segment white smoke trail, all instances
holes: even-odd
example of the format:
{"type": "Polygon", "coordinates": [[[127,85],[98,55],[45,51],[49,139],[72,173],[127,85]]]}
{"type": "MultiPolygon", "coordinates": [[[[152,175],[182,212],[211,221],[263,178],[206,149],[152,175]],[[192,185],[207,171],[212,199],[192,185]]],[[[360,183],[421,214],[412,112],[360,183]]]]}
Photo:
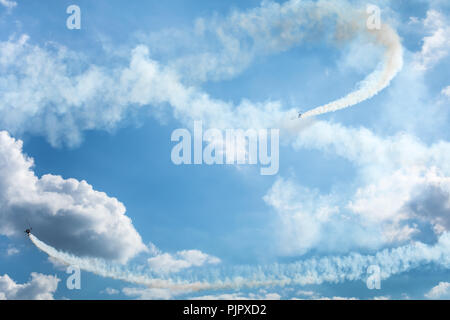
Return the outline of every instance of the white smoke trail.
{"type": "Polygon", "coordinates": [[[203,280],[159,279],[152,277],[148,274],[132,271],[99,259],[89,258],[83,258],[59,251],[41,241],[31,234],[30,239],[39,249],[61,262],[70,265],[77,265],[81,269],[101,276],[147,286],[151,288],[166,288],[185,292],[190,291],[236,289],[244,287],[251,288],[265,286],[277,286],[319,284],[326,282],[338,283],[347,280],[365,280],[367,268],[372,265],[380,266],[382,280],[394,275],[409,271],[422,265],[431,264],[450,269],[450,233],[443,233],[434,245],[428,245],[418,242],[393,249],[386,249],[372,255],[351,254],[347,256],[315,258],[288,264],[276,264],[265,266],[251,267],[234,267],[221,277],[220,271],[206,273],[202,271],[203,280]]]}
{"type": "MultiPolygon", "coordinates": [[[[30,233],[29,237],[30,239],[36,247],[58,261],[64,264],[77,266],[81,269],[96,274],[100,276],[124,281],[136,284],[140,284],[155,288],[186,289],[186,284],[177,283],[177,284],[170,280],[152,278],[124,268],[119,265],[113,265],[101,259],[93,258],[80,257],[64,252],[59,251],[41,241],[36,237],[30,233]]],[[[197,288],[200,289],[204,286],[192,283],[188,286],[193,290],[197,288]]]]}
{"type": "Polygon", "coordinates": [[[350,93],[344,97],[308,111],[303,114],[304,118],[318,115],[343,109],[357,104],[374,96],[387,87],[396,74],[402,69],[403,63],[403,52],[399,37],[395,31],[388,25],[382,23],[380,30],[368,30],[375,38],[375,42],[385,48],[384,59],[381,70],[376,70],[368,76],[361,83],[359,89],[350,93]]]}
{"type": "Polygon", "coordinates": [[[180,41],[176,38],[166,40],[167,34],[162,32],[151,48],[163,45],[160,49],[163,53],[168,43],[177,54],[173,60],[169,58],[167,63],[154,60],[147,45],[143,44],[137,45],[131,52],[129,64],[110,68],[103,63],[96,65],[65,49],[57,52],[32,44],[26,34],[16,40],[0,41],[0,63],[2,70],[0,74],[0,127],[14,133],[30,132],[45,135],[51,144],[55,146],[65,142],[74,147],[82,142],[82,131],[96,129],[109,131],[117,126],[140,106],[171,107],[175,118],[190,125],[193,120],[202,120],[211,127],[222,128],[267,128],[287,119],[292,112],[284,112],[277,103],[255,103],[243,98],[239,104],[213,98],[199,86],[193,85],[196,81],[217,80],[233,77],[246,68],[261,55],[277,54],[310,42],[320,41],[345,43],[360,36],[372,38],[374,43],[385,48],[385,55],[381,68],[370,75],[361,83],[361,87],[343,98],[306,112],[304,118],[348,107],[371,97],[386,87],[402,66],[402,48],[398,35],[387,25],[381,25],[381,30],[369,30],[366,26],[367,17],[363,9],[347,1],[327,0],[292,0],[281,3],[265,1],[258,7],[244,11],[234,11],[223,19],[215,18],[198,20],[203,22],[187,32],[171,32],[193,41],[180,41]],[[188,43],[186,50],[176,47],[177,42],[188,43]],[[192,82],[183,80],[191,78],[191,73],[201,73],[192,82]],[[200,36],[196,31],[204,23],[200,36]]]}

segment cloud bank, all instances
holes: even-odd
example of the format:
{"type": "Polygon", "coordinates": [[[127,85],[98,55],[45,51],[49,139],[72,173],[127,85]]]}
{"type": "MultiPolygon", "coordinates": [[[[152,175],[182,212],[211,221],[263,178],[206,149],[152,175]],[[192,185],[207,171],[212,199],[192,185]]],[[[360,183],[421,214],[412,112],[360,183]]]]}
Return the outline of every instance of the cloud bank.
{"type": "Polygon", "coordinates": [[[55,291],[56,291],[60,280],[55,276],[45,275],[38,273],[31,273],[31,277],[30,281],[23,284],[18,284],[6,274],[2,276],[0,274],[0,300],[53,300],[55,291]]]}

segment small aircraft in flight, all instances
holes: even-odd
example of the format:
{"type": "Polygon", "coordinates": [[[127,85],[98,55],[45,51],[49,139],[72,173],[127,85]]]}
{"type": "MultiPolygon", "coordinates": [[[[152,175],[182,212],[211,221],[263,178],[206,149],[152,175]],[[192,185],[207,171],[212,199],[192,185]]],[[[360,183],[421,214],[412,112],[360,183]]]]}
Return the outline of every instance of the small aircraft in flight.
{"type": "Polygon", "coordinates": [[[297,111],[296,114],[296,116],[292,115],[291,120],[299,119],[303,118],[304,114],[303,115],[303,111],[297,111]]]}
{"type": "Polygon", "coordinates": [[[32,229],[30,226],[30,228],[25,230],[24,232],[29,236],[31,233],[32,229]]]}

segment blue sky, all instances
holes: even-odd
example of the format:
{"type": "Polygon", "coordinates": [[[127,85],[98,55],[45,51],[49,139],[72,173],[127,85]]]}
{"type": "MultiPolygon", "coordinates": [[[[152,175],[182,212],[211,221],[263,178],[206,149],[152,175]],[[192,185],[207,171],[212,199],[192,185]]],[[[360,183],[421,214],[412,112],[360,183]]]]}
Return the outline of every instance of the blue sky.
{"type": "Polygon", "coordinates": [[[366,30],[366,1],[263,1],[132,1],[16,1],[4,0],[0,2],[0,211],[0,298],[137,299],[236,298],[270,299],[373,298],[402,299],[450,298],[450,169],[449,100],[450,6],[444,1],[377,1],[383,26],[381,40],[366,30]],[[176,165],[171,161],[172,133],[178,128],[192,129],[194,120],[203,120],[205,128],[280,129],[279,170],[275,175],[260,175],[259,165],[176,165]],[[68,290],[65,262],[38,249],[22,232],[31,223],[35,236],[52,247],[89,264],[94,259],[170,283],[183,282],[183,291],[169,286],[161,288],[98,276],[91,270],[81,270],[81,290],[68,290]],[[374,70],[384,70],[392,79],[384,85],[375,72],[378,93],[350,107],[292,121],[292,111],[306,112],[364,88],[374,70]],[[245,280],[231,289],[193,291],[189,284],[195,279],[212,284],[241,275],[245,280]],[[66,8],[75,3],[81,10],[81,30],[68,30],[66,8]],[[370,290],[366,285],[368,265],[381,267],[381,289],[370,290]],[[293,282],[283,285],[247,285],[255,278],[273,281],[288,277],[293,282]],[[341,261],[348,261],[349,269],[332,268],[341,261]],[[388,64],[398,56],[402,63],[388,64]]]}

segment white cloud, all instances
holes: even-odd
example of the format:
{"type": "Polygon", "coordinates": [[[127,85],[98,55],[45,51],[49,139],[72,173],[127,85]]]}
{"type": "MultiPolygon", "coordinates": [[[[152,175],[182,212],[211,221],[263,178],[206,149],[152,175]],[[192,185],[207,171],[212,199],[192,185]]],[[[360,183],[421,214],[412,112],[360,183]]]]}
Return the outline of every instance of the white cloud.
{"type": "Polygon", "coordinates": [[[13,247],[9,247],[6,252],[8,256],[10,256],[18,254],[20,252],[17,248],[13,247]]]}
{"type": "Polygon", "coordinates": [[[450,174],[450,143],[443,141],[439,141],[428,146],[414,136],[406,133],[400,133],[392,136],[382,137],[375,135],[370,129],[345,127],[341,125],[323,121],[317,121],[300,132],[294,146],[319,150],[342,157],[353,163],[357,168],[364,182],[372,182],[385,175],[389,175],[400,169],[407,169],[417,167],[424,167],[428,168],[435,167],[446,176],[450,174]]]}
{"type": "Polygon", "coordinates": [[[9,0],[0,0],[0,4],[9,9],[11,9],[15,7],[16,5],[17,7],[17,2],[9,0]]]}
{"type": "Polygon", "coordinates": [[[428,146],[411,135],[402,133],[391,137],[379,137],[366,128],[350,128],[324,121],[317,121],[302,128],[294,144],[294,148],[303,148],[316,149],[343,157],[355,165],[357,184],[353,192],[323,194],[298,185],[290,180],[278,179],[263,199],[276,210],[280,226],[274,230],[279,230],[279,252],[287,254],[303,254],[312,249],[337,251],[361,248],[375,249],[389,243],[405,241],[419,235],[418,222],[429,224],[437,236],[450,228],[450,143],[440,141],[428,146]]]}
{"type": "Polygon", "coordinates": [[[101,292],[102,293],[104,293],[108,295],[116,295],[120,293],[120,291],[116,289],[108,287],[106,289],[101,292]]]}
{"type": "Polygon", "coordinates": [[[39,178],[32,172],[33,160],[22,153],[22,142],[14,139],[2,130],[0,134],[0,204],[2,208],[0,215],[2,222],[0,226],[0,234],[7,236],[24,236],[23,231],[25,227],[31,224],[35,233],[46,242],[54,245],[60,249],[80,255],[97,257],[124,262],[146,249],[140,236],[134,228],[130,218],[125,215],[125,206],[116,199],[109,197],[104,193],[96,191],[85,181],[80,181],[73,179],[64,179],[59,176],[47,174],[39,178]]]}
{"type": "MultiPolygon", "coordinates": [[[[76,54],[60,46],[48,44],[44,47],[33,45],[27,36],[0,42],[0,65],[3,71],[0,80],[0,127],[14,134],[29,132],[46,136],[52,145],[68,144],[77,145],[82,141],[82,131],[93,129],[110,130],[116,127],[122,120],[142,106],[151,106],[157,115],[168,106],[175,117],[185,123],[191,124],[192,120],[203,120],[206,125],[218,128],[268,128],[276,126],[290,114],[282,111],[280,102],[254,103],[244,99],[237,105],[212,98],[202,90],[183,78],[183,74],[193,74],[194,70],[201,73],[194,78],[201,79],[211,79],[233,76],[252,61],[256,55],[280,52],[305,42],[324,39],[332,43],[353,40],[362,33],[381,47],[390,47],[397,37],[393,31],[388,33],[390,39],[369,36],[362,20],[357,22],[352,14],[361,9],[341,0],[332,6],[327,2],[307,2],[289,1],[283,4],[264,2],[259,7],[245,11],[234,11],[223,19],[216,17],[206,21],[198,20],[195,29],[197,33],[207,33],[205,43],[199,46],[200,52],[183,56],[179,64],[175,59],[163,64],[151,59],[148,46],[138,45],[131,53],[128,65],[113,69],[91,64],[76,54]],[[325,29],[317,33],[317,23],[328,17],[338,18],[332,33],[325,29]],[[180,70],[180,66],[190,66],[187,72],[180,70]]],[[[175,41],[169,40],[165,32],[159,36],[171,45],[183,39],[185,33],[173,32],[184,35],[175,41]]],[[[397,69],[400,56],[396,55],[388,64],[390,68],[397,69]]],[[[382,73],[378,70],[361,83],[363,86],[382,73]]],[[[358,91],[344,99],[362,99],[363,95],[358,91]]],[[[378,83],[369,90],[373,96],[378,89],[378,83]]],[[[390,76],[384,74],[381,83],[389,82],[390,76]]],[[[387,48],[387,55],[392,54],[391,49],[387,48]]]]}
{"type": "Polygon", "coordinates": [[[188,298],[191,300],[281,300],[281,295],[277,293],[272,293],[261,290],[255,293],[246,293],[248,294],[238,292],[232,293],[227,293],[212,295],[207,295],[188,298]]]}
{"type": "Polygon", "coordinates": [[[372,122],[379,131],[385,134],[391,134],[405,132],[427,140],[434,140],[442,138],[442,133],[446,131],[450,113],[446,99],[441,95],[437,94],[436,90],[441,86],[430,83],[428,73],[415,67],[416,63],[413,56],[408,52],[406,55],[406,61],[404,69],[398,75],[396,79],[390,87],[386,95],[380,99],[375,108],[380,107],[379,111],[372,122]],[[379,120],[375,120],[378,116],[379,120]]]}
{"type": "Polygon", "coordinates": [[[434,66],[442,59],[447,56],[450,50],[450,28],[446,17],[438,11],[434,10],[429,10],[426,17],[423,21],[423,27],[432,34],[423,38],[423,45],[421,51],[416,54],[416,66],[420,69],[426,70],[434,66]]]}
{"type": "Polygon", "coordinates": [[[298,185],[291,180],[279,178],[264,197],[264,201],[275,209],[277,216],[274,228],[278,246],[278,254],[289,255],[302,255],[313,249],[319,250],[343,252],[351,248],[356,242],[361,247],[364,243],[370,246],[374,245],[365,243],[369,237],[369,232],[341,213],[332,196],[322,196],[317,192],[298,185]]]}
{"type": "Polygon", "coordinates": [[[167,300],[171,299],[176,296],[185,293],[185,291],[178,291],[170,289],[160,288],[123,288],[122,291],[125,295],[130,297],[134,297],[141,300],[167,300]]]}
{"type": "Polygon", "coordinates": [[[345,208],[345,196],[334,195],[321,195],[317,192],[298,185],[290,179],[279,178],[264,197],[265,202],[274,208],[277,215],[275,219],[274,226],[277,248],[277,254],[294,256],[306,254],[312,250],[325,253],[336,252],[344,253],[350,250],[367,249],[378,249],[388,242],[382,235],[382,229],[380,225],[345,208]]]}
{"type": "Polygon", "coordinates": [[[443,94],[448,97],[450,97],[450,86],[448,86],[441,90],[442,94],[443,94]]]}
{"type": "Polygon", "coordinates": [[[425,297],[431,299],[450,299],[450,282],[440,282],[439,284],[432,288],[429,292],[425,294],[425,297]]]}
{"type": "Polygon", "coordinates": [[[372,299],[374,300],[389,300],[391,299],[390,296],[377,296],[372,299]]]}
{"type": "Polygon", "coordinates": [[[179,251],[174,254],[165,253],[161,253],[155,256],[148,259],[148,264],[151,270],[157,273],[175,273],[187,268],[201,266],[207,264],[216,264],[220,263],[220,259],[216,257],[206,254],[198,250],[182,250],[184,251],[179,251]]]}
{"type": "Polygon", "coordinates": [[[158,255],[162,253],[159,249],[154,243],[150,242],[147,244],[148,252],[149,254],[153,256],[154,256],[158,255]]]}
{"type": "Polygon", "coordinates": [[[6,274],[2,276],[0,274],[0,299],[15,300],[53,300],[55,291],[57,290],[59,279],[55,276],[45,275],[35,272],[31,273],[31,278],[29,282],[22,284],[18,284],[6,274]]]}
{"type": "MultiPolygon", "coordinates": [[[[299,290],[301,291],[297,291],[296,295],[298,296],[302,296],[301,298],[297,297],[291,298],[294,300],[358,300],[358,298],[354,297],[345,297],[339,296],[327,297],[313,291],[307,291],[299,290]]],[[[388,300],[391,298],[388,296],[377,296],[372,299],[374,300],[388,300]]]]}
{"type": "Polygon", "coordinates": [[[297,295],[306,296],[310,296],[308,297],[314,296],[317,294],[313,291],[310,291],[300,290],[296,292],[297,295]]]}
{"type": "Polygon", "coordinates": [[[16,40],[12,39],[5,42],[0,42],[0,64],[5,70],[0,78],[0,98],[3,102],[0,108],[0,126],[14,134],[29,132],[45,135],[51,144],[56,146],[64,142],[72,146],[81,143],[82,131],[92,129],[112,130],[128,114],[136,110],[141,106],[152,106],[155,112],[160,112],[162,107],[170,104],[175,117],[191,126],[193,120],[202,119],[205,124],[218,128],[243,127],[268,128],[271,123],[282,118],[284,114],[279,103],[260,103],[254,104],[244,100],[236,107],[230,103],[213,99],[207,94],[194,87],[183,85],[175,71],[158,63],[150,58],[148,47],[141,45],[132,50],[129,66],[121,67],[113,70],[91,65],[83,68],[86,63],[65,48],[58,47],[48,50],[29,44],[28,36],[23,36],[16,40]],[[82,69],[79,73],[68,72],[69,69],[82,69]]]}
{"type": "Polygon", "coordinates": [[[383,223],[384,236],[388,242],[410,239],[412,234],[419,231],[412,226],[403,224],[414,218],[424,220],[431,224],[437,234],[450,229],[450,177],[442,175],[436,168],[429,168],[413,167],[406,169],[401,169],[389,175],[384,176],[375,182],[357,190],[353,200],[349,202],[348,208],[354,212],[363,216],[367,221],[375,223],[383,223]]]}
{"type": "Polygon", "coordinates": [[[294,143],[294,148],[304,148],[320,150],[330,154],[334,154],[350,161],[364,174],[365,181],[372,181],[384,173],[390,173],[401,168],[421,165],[429,167],[434,166],[438,167],[446,174],[450,173],[450,157],[449,153],[450,149],[450,143],[442,141],[437,142],[429,146],[426,145],[413,135],[402,132],[392,136],[384,137],[378,136],[372,131],[363,127],[359,128],[345,127],[339,124],[323,121],[318,121],[303,129],[300,133],[297,139],[294,143]]]}

